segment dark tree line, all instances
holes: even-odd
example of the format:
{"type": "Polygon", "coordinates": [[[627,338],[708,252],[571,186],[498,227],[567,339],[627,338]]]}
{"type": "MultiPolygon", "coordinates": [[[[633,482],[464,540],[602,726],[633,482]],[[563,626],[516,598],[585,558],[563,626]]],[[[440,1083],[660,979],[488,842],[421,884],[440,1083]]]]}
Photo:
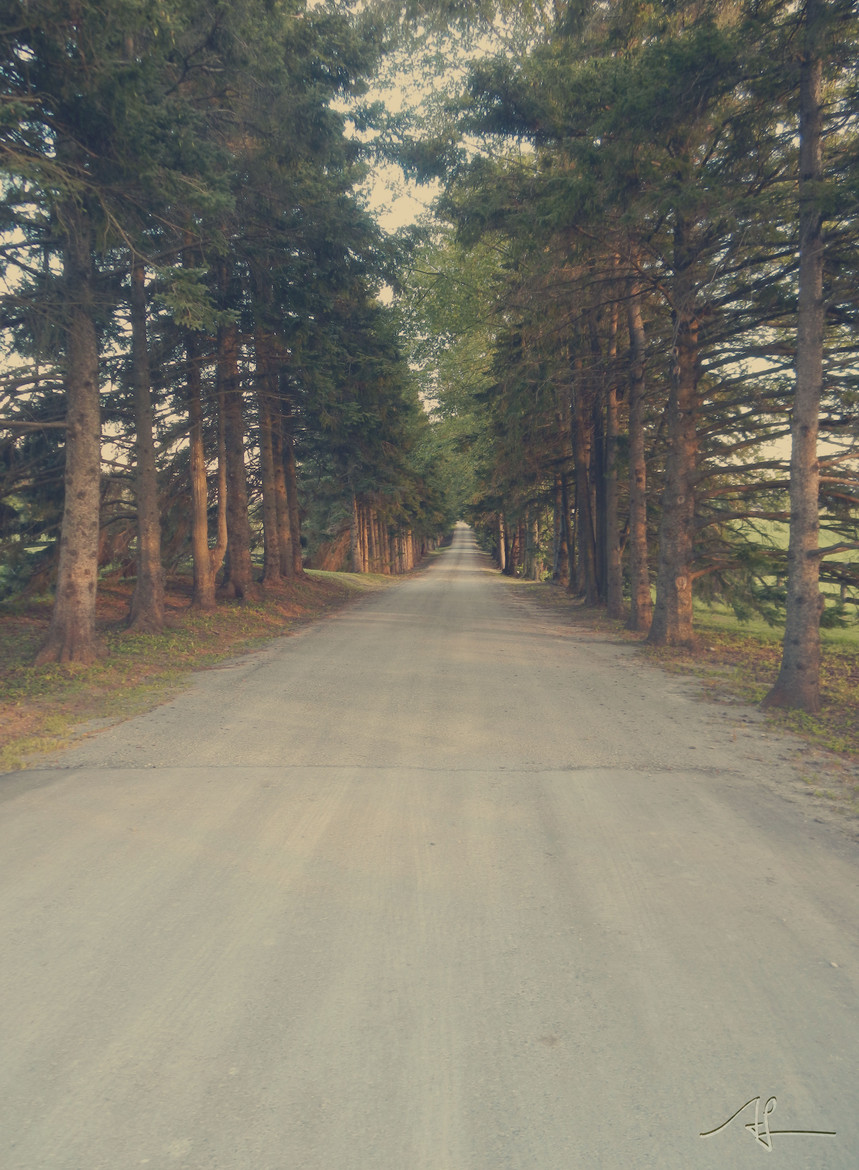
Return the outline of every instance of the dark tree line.
{"type": "Polygon", "coordinates": [[[664,645],[693,642],[693,596],[726,601],[741,615],[756,611],[786,623],[782,671],[768,701],[816,709],[819,703],[819,622],[855,619],[857,524],[857,175],[856,6],[846,0],[630,3],[559,4],[546,19],[519,19],[521,54],[502,53],[473,65],[457,119],[470,145],[449,180],[442,208],[456,235],[427,250],[413,273],[416,349],[432,349],[429,332],[449,338],[439,405],[447,426],[472,453],[475,473],[470,511],[506,572],[551,576],[664,645]],[[469,360],[472,315],[479,319],[487,361],[469,360]]]}
{"type": "Polygon", "coordinates": [[[429,441],[426,421],[379,291],[397,276],[398,250],[364,211],[355,191],[366,170],[363,154],[336,103],[358,96],[387,46],[383,20],[333,4],[309,8],[297,1],[110,0],[100,6],[65,0],[11,0],[0,20],[0,259],[3,265],[0,472],[3,583],[7,588],[55,581],[54,619],[38,661],[89,661],[96,655],[95,603],[100,571],[122,564],[136,578],[129,622],[138,631],[159,631],[164,621],[164,567],[192,556],[195,605],[210,609],[218,594],[253,599],[262,588],[303,572],[307,496],[327,495],[326,507],[314,513],[324,529],[345,518],[353,529],[353,568],[406,569],[450,519],[444,497],[421,453],[429,441]]]}

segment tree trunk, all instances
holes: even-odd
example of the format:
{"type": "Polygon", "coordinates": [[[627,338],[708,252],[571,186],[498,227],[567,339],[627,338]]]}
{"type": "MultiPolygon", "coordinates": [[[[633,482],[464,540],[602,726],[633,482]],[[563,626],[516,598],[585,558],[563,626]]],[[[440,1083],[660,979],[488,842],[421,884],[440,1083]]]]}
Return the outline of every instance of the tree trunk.
{"type": "Polygon", "coordinates": [[[377,537],[377,530],[375,516],[375,510],[371,503],[367,505],[367,526],[368,560],[369,572],[376,573],[379,571],[379,563],[377,537]]]}
{"type": "Polygon", "coordinates": [[[219,374],[224,416],[227,484],[227,520],[229,569],[228,592],[238,599],[256,600],[259,596],[259,590],[255,582],[251,554],[252,539],[250,526],[245,455],[243,407],[238,365],[238,339],[236,326],[231,324],[220,328],[218,352],[219,374]]]}
{"type": "Polygon", "coordinates": [[[272,449],[274,465],[274,478],[280,578],[291,578],[295,576],[295,568],[292,545],[292,536],[283,439],[280,401],[270,402],[270,414],[272,449]]]}
{"type": "Polygon", "coordinates": [[[800,171],[799,194],[800,251],[796,378],[793,407],[790,482],[790,523],[786,622],[780,671],[775,684],[764,700],[764,706],[795,707],[815,714],[820,708],[820,619],[821,597],[819,589],[819,469],[817,449],[820,401],[822,392],[825,309],[823,295],[823,241],[822,220],[816,188],[822,178],[822,55],[820,46],[821,0],[807,0],[805,8],[805,43],[800,72],[800,171]]]}
{"type": "Polygon", "coordinates": [[[629,290],[628,311],[631,357],[629,412],[629,546],[630,608],[629,629],[645,633],[649,631],[652,619],[652,603],[648,554],[646,469],[644,423],[645,366],[646,340],[641,310],[641,292],[634,284],[629,290]]]}
{"type": "Polygon", "coordinates": [[[573,402],[573,447],[576,493],[577,578],[576,591],[590,607],[597,605],[599,600],[596,561],[596,549],[590,477],[590,458],[591,436],[581,388],[575,387],[573,402]]]}
{"type": "Polygon", "coordinates": [[[617,350],[618,309],[616,303],[611,310],[610,337],[608,355],[608,381],[606,387],[606,414],[605,437],[606,450],[605,471],[605,503],[604,526],[605,566],[605,588],[607,616],[616,620],[623,616],[623,584],[622,580],[620,527],[618,507],[618,396],[615,378],[615,369],[617,350]]]}
{"type": "Polygon", "coordinates": [[[92,253],[92,229],[86,210],[71,200],[60,217],[66,232],[64,273],[67,313],[64,387],[67,401],[65,452],[64,504],[60,538],[57,583],[52,617],[46,639],[36,658],[37,665],[53,662],[91,663],[97,658],[96,609],[99,527],[101,441],[98,344],[94,320],[94,279],[92,253]]]}
{"type": "Polygon", "coordinates": [[[152,402],[147,331],[147,317],[145,267],[141,259],[132,260],[130,300],[132,335],[131,352],[136,434],[135,445],[136,462],[135,481],[137,524],[136,581],[130,605],[129,628],[136,632],[156,634],[163,631],[165,614],[164,577],[161,550],[161,528],[154,435],[154,415],[152,402]]]}
{"type": "Polygon", "coordinates": [[[193,567],[193,579],[192,608],[211,612],[215,607],[215,579],[208,539],[208,486],[203,429],[203,417],[199,341],[197,335],[189,331],[186,339],[187,389],[189,421],[189,444],[192,512],[191,523],[191,536],[193,567]]]}
{"type": "Polygon", "coordinates": [[[278,518],[278,502],[273,435],[273,392],[271,363],[265,336],[258,330],[255,339],[256,370],[260,467],[263,507],[264,554],[263,585],[277,585],[281,578],[281,563],[278,518]]]}
{"type": "Polygon", "coordinates": [[[524,526],[520,516],[510,538],[507,560],[507,575],[514,577],[518,576],[524,560],[524,526]]]}
{"type": "Polygon", "coordinates": [[[573,548],[573,535],[571,525],[571,516],[568,479],[566,471],[561,471],[560,476],[561,532],[561,537],[559,553],[560,561],[559,583],[568,589],[573,578],[574,571],[573,548]]]}
{"type": "Polygon", "coordinates": [[[283,461],[289,520],[293,576],[304,575],[301,540],[301,519],[298,490],[294,432],[294,417],[290,400],[282,392],[281,401],[281,428],[283,452],[283,461]]]}
{"type": "Polygon", "coordinates": [[[226,426],[223,389],[220,372],[216,376],[216,400],[218,423],[217,502],[216,533],[216,541],[210,552],[212,577],[215,581],[218,573],[225,562],[228,543],[227,508],[228,494],[226,433],[226,426]]]}
{"type": "Polygon", "coordinates": [[[498,558],[499,568],[502,573],[506,573],[507,561],[506,532],[505,520],[503,512],[497,513],[498,541],[498,558]]]}
{"type": "Polygon", "coordinates": [[[359,505],[359,530],[361,573],[369,573],[371,570],[371,558],[368,505],[364,502],[359,505]]]}
{"type": "Polygon", "coordinates": [[[537,581],[542,580],[545,568],[540,546],[540,510],[537,505],[533,505],[526,514],[526,537],[528,554],[527,577],[532,580],[537,581]]]}
{"type": "Polygon", "coordinates": [[[675,230],[675,260],[676,270],[674,318],[675,337],[671,385],[667,410],[667,436],[668,450],[660,534],[656,600],[648,641],[655,645],[693,645],[692,561],[695,512],[694,483],[697,448],[698,323],[694,310],[694,290],[690,281],[687,226],[681,219],[675,230]]]}
{"type": "Polygon", "coordinates": [[[557,474],[557,481],[560,494],[560,524],[558,558],[558,582],[568,589],[572,588],[575,572],[573,535],[570,502],[569,480],[567,467],[573,452],[572,439],[571,398],[568,387],[560,387],[556,392],[556,422],[558,434],[560,469],[557,474]]]}

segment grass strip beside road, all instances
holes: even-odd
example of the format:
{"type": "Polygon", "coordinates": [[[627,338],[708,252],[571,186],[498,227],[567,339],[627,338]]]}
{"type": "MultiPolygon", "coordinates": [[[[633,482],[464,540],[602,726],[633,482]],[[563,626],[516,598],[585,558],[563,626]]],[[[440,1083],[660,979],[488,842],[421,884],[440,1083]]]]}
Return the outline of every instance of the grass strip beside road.
{"type": "Polygon", "coordinates": [[[133,583],[102,583],[97,601],[98,627],[106,653],[92,666],[54,665],[36,668],[32,661],[46,634],[51,614],[51,599],[19,601],[0,610],[0,771],[10,771],[36,765],[45,753],[61,749],[94,731],[152,708],[183,689],[193,672],[257,649],[345,606],[368,590],[383,588],[396,582],[396,578],[310,571],[300,580],[267,590],[261,603],[221,602],[211,614],[190,609],[190,581],[180,578],[168,581],[166,603],[167,627],[161,635],[131,634],[125,627],[133,583]]]}

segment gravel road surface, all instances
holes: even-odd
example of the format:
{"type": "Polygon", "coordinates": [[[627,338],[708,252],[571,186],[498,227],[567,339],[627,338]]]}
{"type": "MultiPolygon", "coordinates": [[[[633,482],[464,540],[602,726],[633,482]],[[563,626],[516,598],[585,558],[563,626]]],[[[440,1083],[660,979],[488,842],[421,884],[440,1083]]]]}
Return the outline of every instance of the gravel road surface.
{"type": "Polygon", "coordinates": [[[461,526],[431,568],[259,653],[197,676],[190,691],[157,710],[97,735],[36,770],[0,777],[0,1170],[477,1170],[731,1170],[762,1166],[809,1170],[859,1167],[859,848],[790,794],[798,773],[795,745],[772,734],[750,712],[698,702],[694,683],[653,669],[631,647],[565,624],[494,573],[461,526]]]}

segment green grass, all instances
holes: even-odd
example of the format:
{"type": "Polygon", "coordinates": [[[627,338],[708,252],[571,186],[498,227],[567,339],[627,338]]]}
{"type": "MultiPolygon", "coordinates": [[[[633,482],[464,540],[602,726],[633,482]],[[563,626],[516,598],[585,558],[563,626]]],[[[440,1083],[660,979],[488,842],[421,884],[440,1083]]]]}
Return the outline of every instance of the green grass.
{"type": "MultiPolygon", "coordinates": [[[[707,604],[696,602],[695,613],[695,629],[702,633],[708,630],[724,630],[752,636],[761,640],[780,643],[783,637],[783,626],[772,627],[758,617],[741,623],[729,607],[715,603],[707,604]]],[[[859,622],[854,622],[847,626],[826,628],[821,629],[821,641],[825,646],[840,647],[859,653],[859,622]]]]}
{"type": "Polygon", "coordinates": [[[386,588],[401,581],[405,578],[381,574],[370,574],[346,573],[323,570],[305,570],[306,575],[312,579],[336,581],[343,587],[358,592],[366,592],[386,588]]]}

